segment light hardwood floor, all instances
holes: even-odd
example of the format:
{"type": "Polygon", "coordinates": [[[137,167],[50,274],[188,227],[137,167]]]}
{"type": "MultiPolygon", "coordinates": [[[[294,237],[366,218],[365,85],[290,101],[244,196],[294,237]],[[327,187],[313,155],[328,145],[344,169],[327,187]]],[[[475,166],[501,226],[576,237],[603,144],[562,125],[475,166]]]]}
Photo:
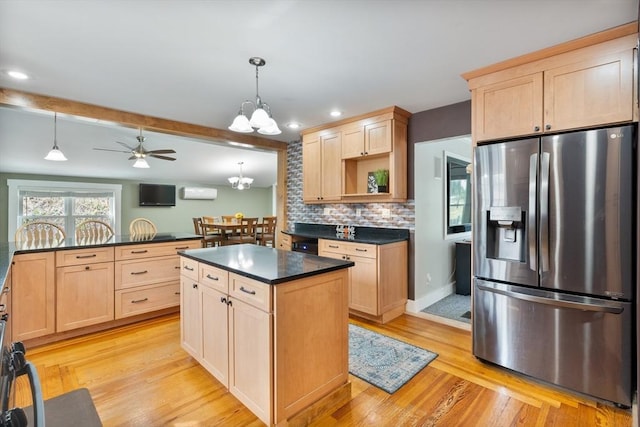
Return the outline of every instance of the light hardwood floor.
{"type": "MultiPolygon", "coordinates": [[[[396,393],[390,395],[351,375],[352,399],[348,404],[330,411],[313,422],[314,426],[631,426],[631,413],[587,398],[542,385],[518,375],[481,363],[472,356],[470,332],[412,316],[404,315],[385,325],[376,325],[355,319],[352,322],[438,353],[438,357],[396,393]]],[[[159,319],[27,350],[27,359],[37,366],[46,399],[79,387],[88,387],[105,426],[256,426],[264,425],[180,348],[179,315],[169,315],[159,319]]],[[[21,377],[15,403],[20,406],[27,400],[26,383],[21,377]]]]}

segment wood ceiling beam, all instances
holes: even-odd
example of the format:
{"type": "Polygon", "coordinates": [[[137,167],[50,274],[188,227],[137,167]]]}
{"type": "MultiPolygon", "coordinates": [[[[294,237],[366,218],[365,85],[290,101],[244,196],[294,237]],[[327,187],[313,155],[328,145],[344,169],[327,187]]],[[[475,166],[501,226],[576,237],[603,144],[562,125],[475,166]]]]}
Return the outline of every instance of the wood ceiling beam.
{"type": "Polygon", "coordinates": [[[252,148],[273,151],[286,151],[287,143],[249,134],[243,134],[230,131],[134,113],[122,111],[110,108],[59,98],[41,95],[4,88],[0,88],[0,104],[17,108],[41,110],[112,122],[122,126],[160,132],[180,136],[197,138],[219,143],[225,143],[231,146],[241,144],[252,148]]]}

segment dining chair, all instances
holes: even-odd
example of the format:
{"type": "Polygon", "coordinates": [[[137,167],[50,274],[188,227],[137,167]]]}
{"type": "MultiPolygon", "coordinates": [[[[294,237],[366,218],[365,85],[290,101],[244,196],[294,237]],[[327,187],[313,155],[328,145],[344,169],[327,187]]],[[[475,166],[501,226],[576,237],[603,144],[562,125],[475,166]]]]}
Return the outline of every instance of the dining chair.
{"type": "Polygon", "coordinates": [[[144,218],[137,218],[132,220],[129,226],[129,232],[133,239],[134,240],[150,240],[154,238],[157,233],[157,229],[154,223],[148,219],[144,218]]]}
{"type": "Polygon", "coordinates": [[[43,248],[60,246],[64,241],[66,237],[64,230],[59,226],[52,223],[40,221],[26,223],[21,225],[16,232],[14,238],[17,247],[24,249],[27,248],[43,248]]]}
{"type": "Polygon", "coordinates": [[[216,217],[212,216],[202,216],[202,219],[203,223],[210,224],[212,224],[216,222],[216,217]]]}
{"type": "Polygon", "coordinates": [[[76,242],[93,243],[102,243],[108,241],[114,234],[112,227],[106,222],[99,220],[85,220],[78,225],[75,230],[76,242]]]}
{"type": "Polygon", "coordinates": [[[275,216],[267,216],[262,218],[262,222],[260,225],[261,230],[257,233],[257,240],[259,244],[266,247],[268,242],[274,248],[275,228],[276,230],[277,217],[275,216]]]}
{"type": "Polygon", "coordinates": [[[231,223],[235,221],[236,220],[236,216],[234,215],[222,215],[221,217],[223,222],[226,223],[231,223]]]}
{"type": "Polygon", "coordinates": [[[258,217],[244,217],[241,221],[239,225],[239,233],[231,235],[226,238],[225,243],[230,245],[235,244],[251,243],[256,244],[257,242],[257,237],[258,217]]]}
{"type": "Polygon", "coordinates": [[[211,232],[207,231],[212,229],[212,223],[205,223],[201,217],[193,217],[194,228],[195,234],[201,236],[202,247],[212,247],[218,245],[222,242],[222,237],[223,237],[221,233],[211,232]]]}

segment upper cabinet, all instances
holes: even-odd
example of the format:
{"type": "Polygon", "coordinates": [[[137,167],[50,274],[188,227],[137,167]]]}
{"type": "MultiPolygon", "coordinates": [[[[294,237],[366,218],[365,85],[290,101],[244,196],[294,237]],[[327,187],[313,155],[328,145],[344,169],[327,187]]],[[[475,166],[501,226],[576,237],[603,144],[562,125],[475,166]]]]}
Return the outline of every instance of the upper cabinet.
{"type": "Polygon", "coordinates": [[[303,199],[305,203],[324,203],[331,202],[352,203],[381,202],[399,202],[406,201],[407,139],[407,126],[410,113],[397,107],[392,107],[367,114],[303,131],[303,199]],[[376,186],[372,186],[373,172],[381,169],[388,170],[388,181],[386,191],[375,192],[376,186]]]}
{"type": "Polygon", "coordinates": [[[472,94],[472,132],[474,142],[555,132],[637,120],[637,110],[634,92],[634,57],[637,38],[634,25],[629,24],[478,70],[463,75],[468,81],[472,94]]]}

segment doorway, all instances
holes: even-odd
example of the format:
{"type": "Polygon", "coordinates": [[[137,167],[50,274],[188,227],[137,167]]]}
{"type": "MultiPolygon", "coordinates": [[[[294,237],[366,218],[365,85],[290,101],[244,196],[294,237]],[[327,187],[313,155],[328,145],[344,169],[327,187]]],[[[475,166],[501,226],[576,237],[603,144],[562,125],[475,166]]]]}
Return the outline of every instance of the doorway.
{"type": "MultiPolygon", "coordinates": [[[[458,170],[465,161],[471,163],[472,153],[471,135],[422,142],[415,145],[414,169],[415,213],[415,302],[419,313],[442,322],[466,328],[470,328],[471,297],[463,292],[456,293],[456,243],[469,243],[471,236],[470,227],[451,227],[451,208],[459,205],[460,201],[452,201],[453,193],[450,188],[461,184],[461,174],[449,174],[448,169],[450,164],[455,164],[458,170]]],[[[464,185],[468,185],[467,191],[471,191],[470,180],[462,175],[464,185]]],[[[460,267],[468,270],[466,265],[460,267]]]]}

